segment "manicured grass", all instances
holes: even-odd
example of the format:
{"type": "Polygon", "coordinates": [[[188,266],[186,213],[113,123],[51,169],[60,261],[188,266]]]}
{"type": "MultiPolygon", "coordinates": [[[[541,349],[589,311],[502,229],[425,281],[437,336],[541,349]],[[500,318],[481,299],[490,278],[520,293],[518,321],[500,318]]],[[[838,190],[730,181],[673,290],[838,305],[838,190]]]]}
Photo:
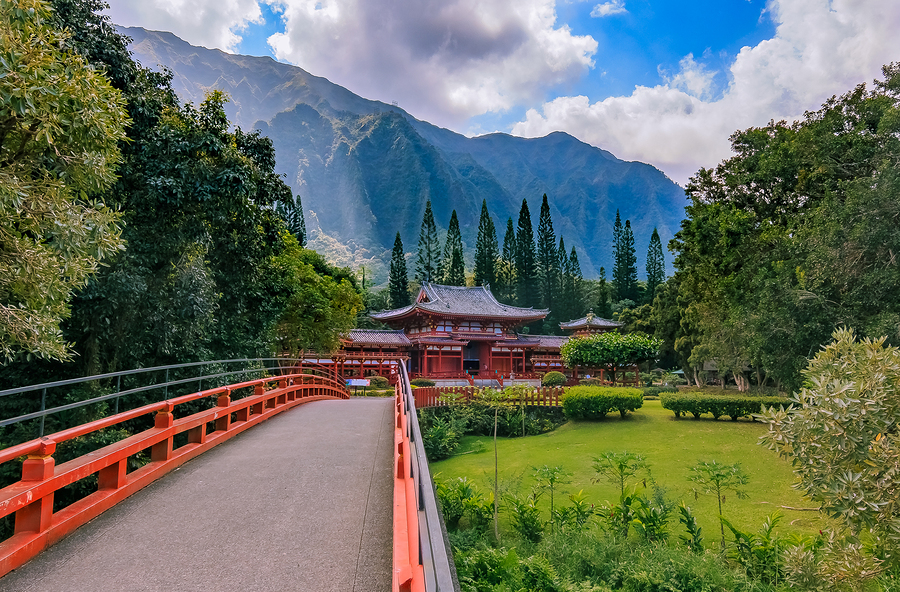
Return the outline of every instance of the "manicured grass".
{"type": "MultiPolygon", "coordinates": [[[[712,547],[720,540],[716,496],[701,494],[695,499],[688,469],[700,460],[714,460],[726,464],[739,462],[750,478],[745,489],[748,499],[740,499],[728,492],[723,509],[724,514],[737,528],[756,532],[768,514],[778,511],[784,516],[777,532],[813,535],[827,523],[827,518],[816,511],[788,510],[779,506],[808,508],[816,506],[791,487],[795,479],[789,463],[756,442],[766,427],[748,420],[676,419],[656,401],[646,401],[643,408],[622,420],[616,416],[597,422],[570,422],[552,432],[526,438],[498,439],[498,446],[501,488],[527,496],[534,484],[532,467],[559,466],[571,474],[571,482],[556,492],[556,504],[568,504],[567,494],[584,490],[593,504],[618,500],[618,488],[604,480],[594,483],[593,459],[604,451],[629,451],[643,454],[649,462],[653,477],[676,501],[684,500],[693,510],[703,530],[706,546],[712,547]]],[[[443,479],[467,476],[485,493],[490,490],[494,471],[493,442],[489,437],[464,437],[457,456],[431,464],[432,473],[443,479]]],[[[669,524],[672,534],[683,532],[675,512],[669,524]]],[[[548,518],[549,499],[546,493],[540,500],[545,509],[544,520],[548,518]]],[[[507,518],[501,515],[501,524],[507,529],[507,518]]]]}

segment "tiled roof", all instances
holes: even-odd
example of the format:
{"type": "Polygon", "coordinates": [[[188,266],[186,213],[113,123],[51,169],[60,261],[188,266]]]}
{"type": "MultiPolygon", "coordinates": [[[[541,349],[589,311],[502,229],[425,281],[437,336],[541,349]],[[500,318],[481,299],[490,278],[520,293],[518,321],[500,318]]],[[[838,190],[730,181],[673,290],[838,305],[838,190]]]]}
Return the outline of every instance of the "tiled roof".
{"type": "Polygon", "coordinates": [[[549,309],[537,309],[517,307],[503,304],[497,301],[486,286],[472,287],[447,286],[428,283],[424,283],[414,304],[401,308],[371,314],[372,318],[383,321],[402,318],[416,310],[436,314],[456,316],[502,318],[528,320],[535,320],[543,318],[549,313],[549,309]]]}
{"type": "Polygon", "coordinates": [[[614,329],[623,327],[624,323],[608,320],[595,316],[591,311],[589,314],[582,318],[563,323],[560,323],[560,327],[565,330],[573,330],[586,328],[597,329],[614,329]]]}
{"type": "Polygon", "coordinates": [[[402,330],[355,329],[351,329],[348,338],[355,345],[374,345],[407,347],[412,344],[402,330]]]}
{"type": "Polygon", "coordinates": [[[538,348],[547,348],[558,349],[569,340],[569,336],[543,335],[534,335],[533,338],[539,340],[538,348]]]}

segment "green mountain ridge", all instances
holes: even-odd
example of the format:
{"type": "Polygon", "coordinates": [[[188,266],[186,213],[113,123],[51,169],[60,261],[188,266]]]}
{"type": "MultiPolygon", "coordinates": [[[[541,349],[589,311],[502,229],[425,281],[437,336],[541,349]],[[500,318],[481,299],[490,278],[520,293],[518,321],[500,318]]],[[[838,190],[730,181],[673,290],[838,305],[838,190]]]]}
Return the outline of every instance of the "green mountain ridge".
{"type": "Polygon", "coordinates": [[[362,98],[348,90],[296,67],[267,58],[235,55],[193,46],[170,33],[130,28],[121,30],[131,38],[134,56],[146,66],[165,66],[173,71],[173,87],[183,100],[199,103],[210,89],[224,90],[233,100],[225,107],[231,121],[244,128],[256,128],[273,140],[277,157],[277,168],[302,200],[310,230],[310,244],[338,264],[365,265],[374,283],[383,283],[394,236],[399,229],[407,252],[414,252],[426,201],[431,199],[438,226],[446,228],[452,210],[456,208],[465,245],[474,246],[482,199],[486,199],[502,241],[507,218],[517,219],[522,199],[528,199],[536,221],[539,199],[547,192],[556,234],[565,238],[568,249],[575,245],[585,277],[595,277],[602,265],[610,272],[612,264],[612,229],[617,208],[632,224],[640,267],[654,226],[665,244],[679,228],[686,202],[684,191],[656,168],[643,163],[618,160],[613,154],[558,131],[541,138],[521,138],[499,132],[471,138],[417,119],[396,106],[362,98]]]}

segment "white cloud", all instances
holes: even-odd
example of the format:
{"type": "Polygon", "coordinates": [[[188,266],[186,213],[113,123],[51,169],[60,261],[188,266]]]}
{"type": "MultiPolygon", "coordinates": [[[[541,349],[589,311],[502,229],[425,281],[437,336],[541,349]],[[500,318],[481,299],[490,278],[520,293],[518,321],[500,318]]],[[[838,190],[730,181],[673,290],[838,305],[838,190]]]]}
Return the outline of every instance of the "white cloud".
{"type": "Polygon", "coordinates": [[[575,81],[592,66],[597,44],[593,37],[573,35],[568,27],[556,25],[555,0],[286,0],[284,15],[287,30],[268,39],[277,57],[329,78],[363,96],[386,101],[400,100],[402,107],[417,116],[445,126],[460,126],[470,117],[540,100],[547,87],[575,81]]]}
{"type": "Polygon", "coordinates": [[[193,44],[232,51],[240,41],[240,31],[250,23],[259,22],[262,16],[257,0],[108,0],[110,7],[108,13],[114,23],[124,26],[139,26],[147,29],[169,31],[193,44]]]}
{"type": "Polygon", "coordinates": [[[554,0],[110,0],[112,21],[122,25],[168,30],[194,44],[231,50],[239,43],[241,28],[262,18],[258,2],[268,2],[283,9],[284,31],[268,38],[276,57],[340,84],[363,96],[389,102],[395,100],[415,116],[449,127],[463,127],[470,117],[543,100],[546,88],[576,82],[592,65],[597,43],[592,37],[574,35],[568,26],[557,24],[554,0]]]}
{"type": "Polygon", "coordinates": [[[628,12],[625,6],[624,0],[611,0],[605,3],[595,5],[591,11],[590,16],[596,18],[600,18],[628,12]]]}
{"type": "Polygon", "coordinates": [[[593,102],[583,96],[560,97],[526,113],[526,119],[513,126],[513,134],[534,137],[558,130],[566,131],[587,142],[605,148],[620,157],[653,163],[682,184],[701,166],[711,167],[730,154],[729,135],[735,130],[764,124],[770,120],[802,118],[804,111],[817,109],[827,97],[845,92],[857,84],[879,77],[881,65],[900,59],[900,3],[892,0],[770,0],[767,9],[777,26],[775,36],[752,47],[743,47],[727,72],[729,82],[722,96],[714,101],[708,98],[713,72],[709,72],[690,55],[683,59],[678,73],[656,87],[636,87],[632,94],[593,102]]]}
{"type": "Polygon", "coordinates": [[[679,62],[680,71],[675,75],[670,77],[665,72],[659,71],[662,77],[670,87],[681,90],[690,95],[701,99],[707,97],[712,89],[713,80],[715,72],[709,70],[701,63],[695,62],[693,54],[689,54],[679,62]]]}

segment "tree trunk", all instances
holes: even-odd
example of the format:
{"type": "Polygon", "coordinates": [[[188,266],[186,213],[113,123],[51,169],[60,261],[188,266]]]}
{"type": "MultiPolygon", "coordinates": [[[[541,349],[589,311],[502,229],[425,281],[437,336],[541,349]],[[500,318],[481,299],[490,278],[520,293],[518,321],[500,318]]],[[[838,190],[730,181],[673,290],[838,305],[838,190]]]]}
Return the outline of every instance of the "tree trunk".
{"type": "Polygon", "coordinates": [[[498,462],[497,439],[497,432],[499,407],[495,407],[495,421],[493,438],[494,440],[495,464],[494,497],[494,526],[495,540],[499,541],[498,510],[498,496],[499,492],[498,473],[498,462]]]}

